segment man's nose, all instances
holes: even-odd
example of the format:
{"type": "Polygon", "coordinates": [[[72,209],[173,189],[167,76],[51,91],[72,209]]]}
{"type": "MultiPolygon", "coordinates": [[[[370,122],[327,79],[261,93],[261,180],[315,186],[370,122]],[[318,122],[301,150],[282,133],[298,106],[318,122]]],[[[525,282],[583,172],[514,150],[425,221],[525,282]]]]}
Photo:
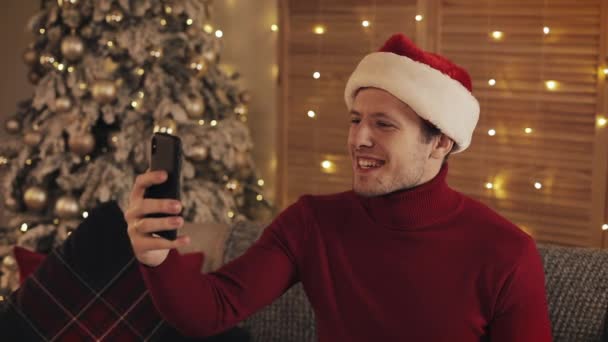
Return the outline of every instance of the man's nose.
{"type": "Polygon", "coordinates": [[[373,142],[373,136],[370,127],[362,121],[355,129],[353,137],[352,145],[357,148],[368,147],[372,147],[374,143],[373,142]]]}

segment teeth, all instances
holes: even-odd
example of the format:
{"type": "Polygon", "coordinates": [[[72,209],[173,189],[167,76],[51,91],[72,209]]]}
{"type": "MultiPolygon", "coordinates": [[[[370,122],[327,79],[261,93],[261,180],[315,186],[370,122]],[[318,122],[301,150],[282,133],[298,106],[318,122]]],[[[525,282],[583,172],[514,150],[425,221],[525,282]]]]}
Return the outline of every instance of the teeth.
{"type": "Polygon", "coordinates": [[[380,167],[383,163],[379,161],[367,159],[358,158],[357,160],[358,164],[359,167],[364,168],[371,168],[380,167]]]}

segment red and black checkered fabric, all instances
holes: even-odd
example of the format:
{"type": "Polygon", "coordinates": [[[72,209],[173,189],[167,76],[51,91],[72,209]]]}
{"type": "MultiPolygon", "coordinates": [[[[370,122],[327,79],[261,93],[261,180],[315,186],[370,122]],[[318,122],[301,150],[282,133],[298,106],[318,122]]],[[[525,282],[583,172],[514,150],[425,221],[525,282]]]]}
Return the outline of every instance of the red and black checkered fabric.
{"type": "MultiPolygon", "coordinates": [[[[91,214],[61,246],[54,250],[8,299],[0,308],[0,340],[5,341],[170,341],[181,340],[179,334],[165,323],[155,308],[138,269],[138,262],[134,257],[126,231],[126,223],[118,206],[113,202],[102,206],[91,214]]],[[[191,267],[199,269],[202,264],[202,253],[182,255],[191,267]]]]}

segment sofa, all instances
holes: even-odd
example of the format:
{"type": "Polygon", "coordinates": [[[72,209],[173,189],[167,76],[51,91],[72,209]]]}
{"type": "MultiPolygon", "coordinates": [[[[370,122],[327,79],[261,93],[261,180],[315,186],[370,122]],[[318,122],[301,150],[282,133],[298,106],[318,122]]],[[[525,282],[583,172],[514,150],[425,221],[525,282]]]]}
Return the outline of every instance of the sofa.
{"type": "MultiPolygon", "coordinates": [[[[10,340],[37,340],[41,337],[74,336],[84,333],[82,328],[94,329],[103,326],[99,319],[102,315],[116,338],[98,338],[94,340],[134,340],[126,335],[136,333],[138,337],[147,336],[146,341],[194,341],[179,337],[155,312],[139,274],[126,233],[126,224],[117,205],[111,202],[94,211],[65,242],[46,257],[32,274],[25,279],[20,289],[11,295],[10,302],[0,306],[0,337],[10,340]],[[93,297],[94,301],[77,299],[75,290],[82,291],[84,297],[93,297]],[[42,302],[49,294],[41,293],[40,289],[54,294],[46,306],[42,302]],[[73,315],[65,315],[66,307],[77,309],[73,315]],[[113,329],[117,324],[123,329],[113,329]],[[80,310],[86,304],[88,310],[80,310]]],[[[608,303],[608,252],[592,249],[576,248],[539,244],[538,248],[543,259],[550,316],[554,341],[562,342],[608,341],[606,322],[608,303]]],[[[301,285],[296,285],[275,301],[239,324],[238,331],[206,341],[218,341],[301,342],[316,341],[314,314],[301,285]]],[[[193,266],[205,272],[215,269],[244,253],[247,248],[258,239],[265,225],[240,220],[229,227],[219,224],[191,225],[184,228],[184,232],[191,236],[193,243],[186,249],[179,251],[193,266]],[[200,255],[204,253],[204,264],[200,255]]],[[[87,335],[106,336],[101,329],[98,334],[87,330],[87,335]]]]}
{"type": "MultiPolygon", "coordinates": [[[[552,328],[552,334],[555,342],[567,342],[608,341],[607,317],[608,307],[608,252],[596,249],[565,247],[539,243],[538,248],[544,264],[549,311],[552,328]]],[[[299,342],[316,341],[314,315],[301,285],[296,285],[270,305],[250,317],[240,324],[251,334],[253,341],[264,342],[284,341],[299,342]]],[[[224,262],[228,262],[241,254],[257,239],[264,226],[252,223],[242,222],[232,226],[224,248],[224,262]]]]}

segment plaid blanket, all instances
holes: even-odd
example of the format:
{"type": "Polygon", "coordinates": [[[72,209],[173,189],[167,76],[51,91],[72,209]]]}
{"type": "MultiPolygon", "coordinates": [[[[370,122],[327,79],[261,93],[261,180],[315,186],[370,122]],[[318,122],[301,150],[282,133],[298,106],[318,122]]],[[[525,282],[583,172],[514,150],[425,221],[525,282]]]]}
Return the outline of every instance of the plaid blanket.
{"type": "MultiPolygon", "coordinates": [[[[95,210],[63,244],[46,257],[34,273],[24,279],[23,285],[7,299],[0,310],[0,339],[10,341],[195,341],[182,336],[165,323],[155,308],[138,269],[138,263],[132,252],[121,210],[113,201],[95,210]]],[[[233,330],[203,341],[247,341],[249,336],[241,330],[233,330]]],[[[183,255],[184,261],[194,270],[199,270],[203,260],[201,253],[183,255]]]]}

